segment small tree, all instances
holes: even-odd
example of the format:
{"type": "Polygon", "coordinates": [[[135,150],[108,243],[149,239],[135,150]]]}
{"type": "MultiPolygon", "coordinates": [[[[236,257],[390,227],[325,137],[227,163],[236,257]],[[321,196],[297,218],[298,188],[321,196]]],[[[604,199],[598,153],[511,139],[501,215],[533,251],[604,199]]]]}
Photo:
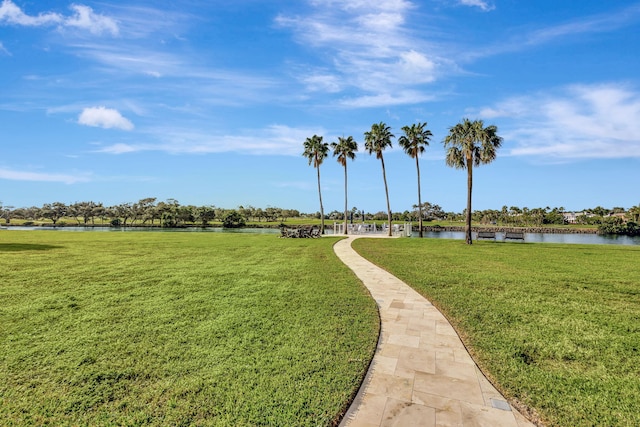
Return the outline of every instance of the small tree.
{"type": "Polygon", "coordinates": [[[222,220],[223,228],[240,228],[245,226],[245,218],[236,210],[229,210],[224,216],[222,220]]]}
{"type": "Polygon", "coordinates": [[[64,203],[60,202],[55,202],[52,204],[45,204],[42,208],[42,214],[44,218],[50,219],[53,223],[53,225],[56,225],[57,221],[61,218],[66,215],[68,208],[64,203]]]}

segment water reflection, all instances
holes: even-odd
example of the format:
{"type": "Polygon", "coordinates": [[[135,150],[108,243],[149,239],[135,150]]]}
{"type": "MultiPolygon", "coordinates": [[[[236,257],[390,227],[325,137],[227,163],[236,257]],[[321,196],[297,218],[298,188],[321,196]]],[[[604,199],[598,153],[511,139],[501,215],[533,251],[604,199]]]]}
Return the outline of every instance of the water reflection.
{"type": "MultiPolygon", "coordinates": [[[[280,234],[280,230],[276,228],[246,228],[234,229],[193,227],[172,229],[168,228],[146,227],[35,227],[10,226],[12,227],[0,227],[4,230],[48,230],[78,232],[90,231],[101,232],[204,232],[250,234],[280,234]]],[[[525,242],[536,243],[594,244],[640,245],[640,236],[631,237],[627,236],[587,234],[529,233],[525,233],[525,242]]],[[[425,232],[424,237],[429,238],[439,238],[464,240],[465,236],[464,232],[450,231],[441,231],[439,232],[425,232]]],[[[504,241],[504,233],[496,232],[496,241],[504,241]]],[[[332,234],[332,229],[326,228],[327,234],[332,234]]],[[[413,232],[412,237],[418,237],[418,232],[413,232]]],[[[473,236],[475,241],[476,234],[474,231],[473,236]]]]}
{"type": "MultiPolygon", "coordinates": [[[[628,236],[587,234],[581,234],[573,233],[569,234],[547,233],[525,233],[525,242],[536,243],[555,243],[578,244],[606,244],[629,245],[640,245],[640,237],[637,236],[633,237],[628,236]]],[[[457,239],[464,240],[465,236],[465,232],[444,231],[439,232],[425,232],[424,236],[430,238],[436,238],[457,239]]],[[[504,233],[496,232],[496,241],[504,241],[504,233]]],[[[414,231],[413,236],[418,238],[418,233],[414,231]]],[[[473,236],[475,240],[475,232],[473,236]]]]}

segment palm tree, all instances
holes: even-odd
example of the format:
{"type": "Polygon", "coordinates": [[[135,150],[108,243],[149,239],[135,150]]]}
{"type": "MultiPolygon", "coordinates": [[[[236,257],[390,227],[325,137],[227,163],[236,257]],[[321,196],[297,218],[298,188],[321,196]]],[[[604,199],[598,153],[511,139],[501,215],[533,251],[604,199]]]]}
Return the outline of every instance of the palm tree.
{"type": "Polygon", "coordinates": [[[472,169],[482,164],[488,164],[496,158],[497,153],[497,149],[501,146],[503,139],[497,135],[497,127],[493,125],[485,127],[482,120],[471,121],[466,118],[461,122],[449,129],[449,133],[443,140],[446,151],[446,164],[451,167],[467,170],[467,191],[466,226],[465,231],[467,244],[472,244],[471,231],[471,216],[472,212],[471,208],[472,192],[472,169]]]}
{"type": "Polygon", "coordinates": [[[404,133],[398,140],[399,144],[410,157],[415,159],[417,171],[418,189],[419,230],[419,237],[423,238],[423,221],[421,197],[420,182],[419,155],[423,153],[425,149],[425,146],[429,145],[429,141],[432,136],[432,132],[424,127],[428,124],[418,122],[417,124],[413,124],[410,126],[405,126],[401,128],[404,133]]]}
{"type": "Polygon", "coordinates": [[[347,230],[348,224],[347,218],[348,214],[347,191],[347,159],[355,160],[355,152],[358,148],[357,142],[353,139],[352,135],[346,138],[342,137],[338,137],[338,142],[332,142],[331,147],[333,150],[333,155],[337,156],[337,160],[344,168],[345,195],[344,218],[344,234],[348,234],[347,230]]]}
{"type": "Polygon", "coordinates": [[[320,178],[320,165],[327,156],[329,148],[329,143],[323,143],[323,136],[314,135],[310,138],[307,138],[304,142],[304,151],[302,155],[308,159],[309,165],[313,164],[313,167],[317,169],[318,190],[320,203],[321,227],[321,234],[324,234],[324,213],[321,193],[320,178]]]}
{"type": "Polygon", "coordinates": [[[365,133],[365,148],[369,154],[376,153],[376,158],[381,160],[383,177],[385,188],[388,215],[389,237],[392,233],[391,227],[392,225],[392,217],[389,199],[385,167],[384,163],[383,152],[387,147],[392,148],[391,138],[395,136],[390,132],[390,128],[385,123],[381,122],[377,124],[373,124],[370,131],[365,133]]]}

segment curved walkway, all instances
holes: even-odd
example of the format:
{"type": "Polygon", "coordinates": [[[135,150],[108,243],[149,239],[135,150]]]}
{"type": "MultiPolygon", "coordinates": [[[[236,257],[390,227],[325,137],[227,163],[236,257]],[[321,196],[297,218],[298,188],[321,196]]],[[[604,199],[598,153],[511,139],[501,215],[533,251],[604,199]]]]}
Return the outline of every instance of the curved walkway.
{"type": "Polygon", "coordinates": [[[351,247],[351,242],[361,236],[351,236],[334,244],[334,252],[351,269],[370,291],[378,306],[381,319],[381,336],[371,365],[362,386],[340,425],[346,427],[401,426],[456,426],[521,427],[533,425],[507,403],[503,396],[492,386],[475,364],[455,331],[445,318],[432,304],[402,281],[358,255],[351,247]]]}

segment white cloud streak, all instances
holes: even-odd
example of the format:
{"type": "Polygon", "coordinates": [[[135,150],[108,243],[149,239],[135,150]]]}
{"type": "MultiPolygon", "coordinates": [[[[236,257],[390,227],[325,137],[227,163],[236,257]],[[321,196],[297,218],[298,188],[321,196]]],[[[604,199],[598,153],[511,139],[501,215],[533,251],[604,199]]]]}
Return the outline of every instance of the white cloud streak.
{"type": "Polygon", "coordinates": [[[302,143],[309,135],[325,133],[322,129],[304,128],[294,128],[282,125],[272,125],[263,129],[259,129],[242,135],[221,135],[215,136],[202,132],[195,132],[190,130],[164,129],[155,129],[151,136],[153,140],[160,139],[162,143],[148,143],[134,144],[118,143],[101,148],[95,152],[117,155],[129,153],[148,151],[159,151],[171,154],[201,154],[231,152],[248,155],[279,155],[300,156],[302,143]]]}
{"type": "Polygon", "coordinates": [[[77,175],[44,173],[25,171],[19,171],[0,168],[0,179],[16,181],[54,182],[58,182],[68,184],[72,184],[82,182],[90,182],[90,177],[85,174],[77,175]]]}
{"type": "Polygon", "coordinates": [[[414,90],[403,90],[399,92],[389,93],[382,93],[374,95],[350,98],[341,101],[340,105],[347,107],[363,108],[368,107],[379,107],[400,105],[413,104],[428,102],[435,100],[435,96],[426,94],[422,92],[414,90]]]}
{"type": "Polygon", "coordinates": [[[506,53],[522,51],[531,47],[542,45],[573,37],[614,31],[637,22],[640,18],[640,4],[633,5],[613,12],[582,17],[571,21],[532,30],[522,30],[518,36],[512,37],[488,47],[482,48],[476,47],[465,55],[461,55],[463,59],[468,61],[483,57],[493,56],[506,53]]]}
{"type": "Polygon", "coordinates": [[[120,112],[114,109],[110,109],[103,106],[98,107],[90,107],[83,110],[79,116],[78,121],[79,124],[93,127],[99,127],[107,129],[114,128],[128,131],[133,130],[134,126],[133,123],[126,118],[122,116],[120,112]]]}
{"type": "Polygon", "coordinates": [[[601,85],[576,85],[565,88],[552,94],[538,94],[512,98],[480,111],[479,116],[488,119],[503,119],[507,124],[501,127],[504,133],[505,141],[511,146],[510,155],[517,156],[533,156],[545,158],[549,161],[564,161],[580,159],[607,158],[640,158],[640,92],[619,84],[605,84],[601,85]]]}
{"type": "MultiPolygon", "coordinates": [[[[361,0],[314,0],[309,3],[317,9],[305,16],[278,16],[275,21],[279,26],[292,29],[300,43],[317,50],[320,59],[331,66],[306,73],[299,78],[306,86],[309,91],[327,90],[334,93],[355,89],[364,93],[352,100],[344,100],[343,105],[367,106],[366,99],[372,100],[371,106],[379,106],[378,99],[385,97],[389,93],[399,92],[406,88],[418,86],[433,82],[440,72],[443,63],[451,63],[427,50],[426,43],[412,38],[407,18],[415,6],[407,0],[389,0],[373,3],[361,0]]],[[[396,97],[394,104],[421,102],[425,97],[396,97]]]]}
{"type": "Polygon", "coordinates": [[[64,16],[60,14],[51,12],[41,13],[35,16],[31,16],[27,14],[14,3],[10,0],[4,0],[0,6],[0,23],[35,27],[39,26],[56,25],[62,28],[76,28],[89,31],[93,34],[99,35],[105,33],[109,33],[115,36],[119,33],[118,23],[113,19],[106,16],[94,13],[93,9],[87,6],[75,4],[70,6],[73,12],[71,16],[64,16]]]}
{"type": "Polygon", "coordinates": [[[94,13],[90,7],[81,5],[72,5],[70,8],[74,10],[75,14],[67,18],[63,21],[63,25],[69,27],[73,27],[87,30],[93,34],[98,35],[105,33],[109,33],[116,37],[119,32],[118,24],[111,18],[94,13]]]}

